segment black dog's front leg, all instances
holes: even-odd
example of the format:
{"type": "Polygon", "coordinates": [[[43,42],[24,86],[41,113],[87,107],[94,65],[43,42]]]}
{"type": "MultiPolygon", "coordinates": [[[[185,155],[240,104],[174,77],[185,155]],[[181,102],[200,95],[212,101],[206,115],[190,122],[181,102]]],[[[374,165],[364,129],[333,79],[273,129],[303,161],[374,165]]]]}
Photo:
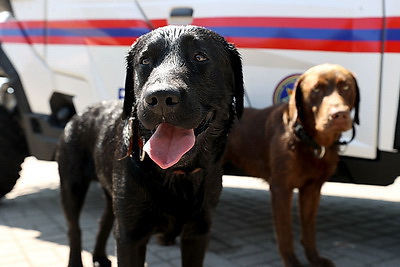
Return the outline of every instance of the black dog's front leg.
{"type": "Polygon", "coordinates": [[[211,216],[204,216],[185,224],[181,237],[182,266],[185,267],[199,267],[203,266],[203,262],[205,257],[206,250],[209,242],[211,223],[211,216]]]}
{"type": "MultiPolygon", "coordinates": [[[[116,241],[118,266],[123,267],[143,267],[145,263],[146,251],[146,246],[152,234],[152,230],[147,223],[147,225],[140,223],[136,220],[130,220],[129,216],[124,215],[120,216],[117,215],[116,224],[114,232],[116,241]]],[[[129,212],[125,213],[129,215],[129,212]]]]}
{"type": "MultiPolygon", "coordinates": [[[[126,172],[119,176],[114,176],[113,201],[113,206],[115,218],[114,237],[115,235],[116,245],[118,266],[123,267],[143,267],[145,263],[146,250],[146,246],[154,230],[154,219],[149,210],[149,206],[151,206],[143,193],[133,181],[132,176],[125,174],[130,172],[126,172]]],[[[124,170],[121,168],[117,170],[124,170]]]]}
{"type": "Polygon", "coordinates": [[[147,241],[145,240],[140,241],[130,240],[128,242],[127,238],[116,238],[117,248],[117,254],[118,266],[123,267],[142,267],[145,265],[146,247],[147,241]]]}

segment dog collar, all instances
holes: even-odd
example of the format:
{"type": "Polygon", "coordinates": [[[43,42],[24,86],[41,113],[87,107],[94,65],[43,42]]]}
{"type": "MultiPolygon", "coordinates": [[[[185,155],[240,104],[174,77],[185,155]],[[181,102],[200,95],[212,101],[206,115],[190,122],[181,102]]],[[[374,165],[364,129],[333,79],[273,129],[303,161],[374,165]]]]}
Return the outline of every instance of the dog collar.
{"type": "Polygon", "coordinates": [[[312,137],[305,131],[304,127],[300,122],[296,122],[294,126],[294,131],[297,137],[306,144],[310,146],[314,149],[313,151],[315,156],[319,159],[321,159],[324,157],[326,150],[327,149],[323,146],[318,145],[312,137]]]}
{"type": "Polygon", "coordinates": [[[145,145],[145,139],[139,135],[139,127],[137,123],[133,123],[136,121],[135,120],[134,118],[130,118],[128,122],[129,140],[128,148],[126,153],[127,154],[118,160],[120,160],[124,159],[128,157],[132,158],[134,156],[135,152],[136,151],[137,151],[138,159],[141,161],[143,161],[145,157],[146,153],[143,149],[144,143],[145,145]],[[138,141],[135,144],[134,140],[138,141]]]}
{"type": "MultiPolygon", "coordinates": [[[[326,150],[327,149],[323,146],[318,145],[312,137],[305,131],[304,127],[300,122],[296,122],[294,126],[294,131],[297,137],[305,143],[309,145],[313,148],[314,148],[314,152],[313,150],[315,156],[320,159],[324,157],[326,150]]],[[[341,146],[345,146],[347,145],[354,140],[356,133],[356,131],[354,123],[352,125],[352,134],[351,138],[347,141],[342,141],[338,140],[334,143],[341,146]]]]}

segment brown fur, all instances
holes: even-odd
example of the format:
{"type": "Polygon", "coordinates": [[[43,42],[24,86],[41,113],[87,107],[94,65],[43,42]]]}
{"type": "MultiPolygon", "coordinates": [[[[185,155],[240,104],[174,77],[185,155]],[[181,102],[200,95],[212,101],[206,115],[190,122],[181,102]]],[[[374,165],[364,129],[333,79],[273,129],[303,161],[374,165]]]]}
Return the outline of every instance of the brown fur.
{"type": "Polygon", "coordinates": [[[314,67],[305,72],[298,80],[289,103],[276,105],[262,110],[246,108],[242,120],[236,124],[229,137],[229,142],[225,159],[245,171],[249,175],[265,179],[270,185],[275,226],[281,256],[286,266],[296,266],[301,265],[295,254],[293,244],[291,208],[293,189],[299,188],[299,202],[302,231],[302,241],[307,258],[313,266],[334,266],[330,260],[320,257],[316,247],[316,217],[319,204],[321,186],[334,172],[339,158],[337,142],[342,132],[352,128],[353,122],[358,123],[359,90],[355,78],[349,71],[338,65],[328,64],[322,64],[314,67]],[[322,149],[316,149],[298,138],[294,130],[295,124],[301,122],[306,132],[318,145],[326,147],[326,154],[321,158],[317,158],[322,149]],[[350,110],[355,109],[354,122],[351,117],[350,110]]]}

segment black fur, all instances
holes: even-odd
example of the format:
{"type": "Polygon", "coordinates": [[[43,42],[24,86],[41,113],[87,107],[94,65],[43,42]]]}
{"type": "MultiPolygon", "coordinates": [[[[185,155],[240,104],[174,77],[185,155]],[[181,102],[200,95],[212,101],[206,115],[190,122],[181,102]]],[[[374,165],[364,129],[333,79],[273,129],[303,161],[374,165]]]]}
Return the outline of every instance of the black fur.
{"type": "Polygon", "coordinates": [[[222,186],[222,169],[221,160],[228,132],[233,120],[243,112],[243,85],[241,59],[236,49],[217,34],[204,28],[193,26],[168,26],[153,31],[139,38],[130,50],[127,57],[126,90],[124,104],[117,101],[104,102],[91,107],[81,115],[75,117],[69,122],[61,139],[57,157],[61,181],[62,203],[69,227],[70,257],[69,266],[81,266],[81,235],[79,227],[79,216],[90,181],[98,180],[104,189],[107,205],[101,221],[93,258],[101,266],[111,266],[105,251],[105,244],[112,227],[115,215],[114,233],[117,245],[117,255],[119,266],[144,266],[146,245],[152,233],[161,233],[160,241],[166,244],[172,243],[176,236],[181,234],[182,266],[202,266],[209,235],[212,213],[218,201],[222,186]],[[196,140],[194,147],[182,157],[178,163],[166,169],[162,169],[147,156],[141,161],[143,142],[148,140],[157,126],[163,122],[187,129],[195,128],[196,140]]]}

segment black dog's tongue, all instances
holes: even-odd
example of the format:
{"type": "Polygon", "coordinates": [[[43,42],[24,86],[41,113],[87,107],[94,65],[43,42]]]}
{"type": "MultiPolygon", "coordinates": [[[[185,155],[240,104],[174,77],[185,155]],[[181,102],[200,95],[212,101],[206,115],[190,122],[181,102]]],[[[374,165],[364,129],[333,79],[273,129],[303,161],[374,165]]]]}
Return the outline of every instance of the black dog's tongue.
{"type": "Polygon", "coordinates": [[[161,123],[157,128],[155,132],[152,136],[146,143],[143,148],[143,149],[149,156],[154,162],[164,169],[168,168],[177,163],[183,155],[193,147],[195,143],[195,137],[193,129],[187,130],[182,128],[176,127],[170,124],[166,123],[161,123]]]}

